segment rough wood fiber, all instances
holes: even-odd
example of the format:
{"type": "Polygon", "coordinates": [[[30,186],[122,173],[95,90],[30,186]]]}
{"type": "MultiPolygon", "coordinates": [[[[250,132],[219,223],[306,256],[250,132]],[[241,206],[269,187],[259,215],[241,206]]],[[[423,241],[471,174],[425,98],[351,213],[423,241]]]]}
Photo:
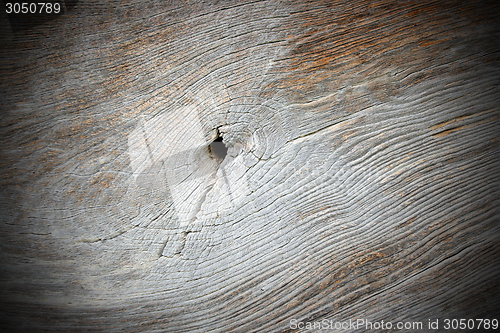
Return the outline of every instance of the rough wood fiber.
{"type": "Polygon", "coordinates": [[[288,332],[291,319],[306,321],[365,319],[373,321],[422,321],[438,318],[494,318],[499,312],[499,201],[500,9],[497,2],[395,1],[217,1],[161,2],[95,1],[77,5],[61,17],[26,31],[3,34],[0,62],[1,92],[0,227],[2,262],[2,329],[14,331],[117,332],[288,332]],[[219,131],[229,149],[222,164],[207,149],[219,131]]]}

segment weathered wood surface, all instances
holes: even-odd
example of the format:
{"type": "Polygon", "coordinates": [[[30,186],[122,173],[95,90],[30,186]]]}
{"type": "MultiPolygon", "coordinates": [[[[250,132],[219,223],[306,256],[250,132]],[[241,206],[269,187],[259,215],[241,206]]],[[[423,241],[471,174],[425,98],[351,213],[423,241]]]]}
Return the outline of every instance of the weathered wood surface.
{"type": "Polygon", "coordinates": [[[494,318],[499,312],[499,188],[500,22],[498,2],[385,1],[226,1],[152,2],[102,1],[76,5],[64,15],[29,30],[2,34],[1,65],[1,275],[2,329],[18,331],[139,332],[291,332],[290,321],[352,320],[428,322],[437,318],[494,318]],[[219,130],[230,150],[222,163],[212,157],[207,148],[219,130]]]}

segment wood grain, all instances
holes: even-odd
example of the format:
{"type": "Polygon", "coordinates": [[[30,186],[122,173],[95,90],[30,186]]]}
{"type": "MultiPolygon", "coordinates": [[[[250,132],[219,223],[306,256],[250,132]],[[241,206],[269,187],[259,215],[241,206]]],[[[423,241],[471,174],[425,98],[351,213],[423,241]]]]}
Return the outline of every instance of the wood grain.
{"type": "MultiPolygon", "coordinates": [[[[500,7],[496,1],[334,1],[224,1],[149,2],[102,1],[80,2],[63,15],[25,31],[2,30],[0,65],[1,112],[0,205],[2,330],[28,332],[291,332],[290,320],[310,322],[359,320],[427,323],[438,318],[500,319],[499,224],[500,7]],[[219,132],[229,152],[221,163],[207,149],[219,132]]],[[[4,13],[2,27],[10,27],[4,13]]]]}

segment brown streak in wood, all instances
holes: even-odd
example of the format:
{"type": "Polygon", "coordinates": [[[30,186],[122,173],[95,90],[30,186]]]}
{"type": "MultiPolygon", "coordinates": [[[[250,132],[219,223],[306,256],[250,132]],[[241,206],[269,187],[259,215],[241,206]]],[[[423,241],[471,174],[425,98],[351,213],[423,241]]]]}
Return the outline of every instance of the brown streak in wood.
{"type": "Polygon", "coordinates": [[[445,126],[458,121],[463,120],[474,117],[487,113],[495,111],[491,109],[490,110],[486,110],[481,112],[470,115],[464,115],[456,117],[454,119],[429,127],[430,130],[434,130],[445,126]]]}
{"type": "Polygon", "coordinates": [[[402,223],[395,227],[397,229],[410,225],[415,219],[417,217],[413,217],[408,220],[402,223]]]}
{"type": "Polygon", "coordinates": [[[446,130],[432,135],[432,136],[436,138],[440,138],[447,135],[460,130],[466,129],[487,123],[492,122],[498,119],[498,116],[494,116],[485,120],[481,121],[471,124],[457,127],[446,130]]]}

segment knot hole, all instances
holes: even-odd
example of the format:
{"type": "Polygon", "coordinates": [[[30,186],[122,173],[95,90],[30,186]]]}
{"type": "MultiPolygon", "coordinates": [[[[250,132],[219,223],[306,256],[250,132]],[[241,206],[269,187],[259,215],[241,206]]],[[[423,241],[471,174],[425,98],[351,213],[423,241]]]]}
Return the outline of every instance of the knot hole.
{"type": "Polygon", "coordinates": [[[224,160],[227,155],[228,149],[224,143],[223,138],[221,134],[217,128],[216,135],[216,136],[213,142],[209,144],[208,148],[210,153],[212,157],[221,162],[224,160]]]}

